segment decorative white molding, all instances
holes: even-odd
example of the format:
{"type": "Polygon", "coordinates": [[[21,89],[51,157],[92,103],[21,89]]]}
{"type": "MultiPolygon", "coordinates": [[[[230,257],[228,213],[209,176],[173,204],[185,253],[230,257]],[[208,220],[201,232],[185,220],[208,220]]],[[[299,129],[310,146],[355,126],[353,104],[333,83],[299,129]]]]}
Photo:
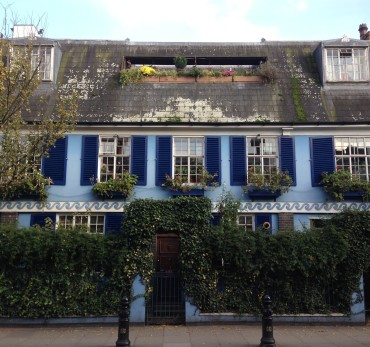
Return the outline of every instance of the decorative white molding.
{"type": "Polygon", "coordinates": [[[368,210],[370,209],[370,203],[354,202],[344,202],[322,203],[294,202],[242,202],[239,211],[247,213],[280,213],[284,212],[289,213],[316,213],[323,214],[338,213],[345,209],[368,210]]]}
{"type": "MultiPolygon", "coordinates": [[[[73,202],[49,202],[44,205],[38,202],[22,201],[14,201],[12,202],[0,202],[0,212],[17,212],[21,213],[42,212],[103,212],[123,212],[126,206],[128,206],[129,202],[117,201],[73,202]]],[[[280,213],[284,212],[291,213],[308,213],[325,214],[338,213],[345,209],[370,210],[370,203],[358,202],[344,202],[322,203],[296,202],[242,202],[239,211],[243,213],[280,213]]],[[[213,202],[213,211],[216,212],[216,202],[213,202]]]]}
{"type": "Polygon", "coordinates": [[[0,212],[17,212],[21,213],[40,212],[123,212],[125,207],[129,203],[120,201],[112,201],[78,202],[48,202],[44,205],[38,202],[22,201],[18,201],[14,202],[0,202],[0,212]]]}

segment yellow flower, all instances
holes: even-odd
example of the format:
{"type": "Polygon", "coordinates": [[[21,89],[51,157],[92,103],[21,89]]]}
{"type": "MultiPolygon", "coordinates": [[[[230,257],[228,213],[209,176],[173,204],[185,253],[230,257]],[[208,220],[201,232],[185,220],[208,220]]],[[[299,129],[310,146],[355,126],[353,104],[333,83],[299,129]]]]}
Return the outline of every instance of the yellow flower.
{"type": "Polygon", "coordinates": [[[151,76],[156,75],[156,70],[154,68],[147,66],[143,66],[139,69],[141,73],[145,76],[151,76]]]}

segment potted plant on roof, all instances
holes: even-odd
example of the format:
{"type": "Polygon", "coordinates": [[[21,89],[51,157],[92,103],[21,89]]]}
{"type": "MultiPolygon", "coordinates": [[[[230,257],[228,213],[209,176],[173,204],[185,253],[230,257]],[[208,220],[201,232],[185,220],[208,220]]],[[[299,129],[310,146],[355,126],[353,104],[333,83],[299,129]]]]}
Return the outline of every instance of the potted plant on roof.
{"type": "Polygon", "coordinates": [[[128,171],[124,171],[122,174],[118,175],[114,178],[113,177],[109,178],[104,182],[96,182],[94,185],[94,179],[92,179],[93,187],[93,191],[97,197],[104,199],[109,199],[118,198],[125,199],[131,195],[137,182],[138,177],[129,173],[128,171]]]}
{"type": "Polygon", "coordinates": [[[290,187],[292,184],[292,179],[287,172],[282,172],[279,168],[274,168],[267,172],[263,172],[261,166],[256,166],[248,168],[247,181],[247,185],[243,187],[244,192],[253,200],[258,199],[272,199],[275,201],[277,197],[289,191],[290,187]]]}
{"type": "Polygon", "coordinates": [[[217,173],[213,175],[209,173],[206,169],[202,169],[201,174],[195,175],[193,182],[189,183],[187,175],[183,175],[177,174],[172,178],[170,175],[166,175],[165,181],[162,185],[162,187],[166,188],[171,192],[172,196],[204,196],[204,190],[208,187],[218,187],[218,182],[214,180],[217,176],[217,173]]]}
{"type": "Polygon", "coordinates": [[[357,200],[359,199],[368,201],[370,196],[370,181],[360,180],[359,176],[352,175],[351,171],[344,169],[340,168],[335,171],[331,173],[325,172],[322,175],[322,179],[319,184],[323,187],[325,192],[329,193],[331,197],[338,201],[347,200],[357,200]]]}
{"type": "Polygon", "coordinates": [[[174,64],[177,70],[183,70],[187,65],[187,58],[182,55],[179,55],[174,58],[174,64]]]}

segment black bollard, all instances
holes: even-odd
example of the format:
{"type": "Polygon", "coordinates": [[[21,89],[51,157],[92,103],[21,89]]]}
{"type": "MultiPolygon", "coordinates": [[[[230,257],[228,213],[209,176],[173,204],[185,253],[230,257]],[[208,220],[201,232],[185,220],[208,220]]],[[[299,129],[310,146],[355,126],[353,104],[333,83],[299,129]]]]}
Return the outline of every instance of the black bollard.
{"type": "Polygon", "coordinates": [[[119,315],[119,319],[118,338],[116,343],[116,347],[130,347],[129,332],[129,316],[130,312],[129,309],[129,305],[127,296],[122,297],[121,305],[119,315]]]}
{"type": "Polygon", "coordinates": [[[273,336],[272,312],[271,305],[271,300],[270,296],[266,294],[263,299],[263,307],[262,328],[262,336],[261,340],[260,347],[276,347],[275,340],[273,336]]]}

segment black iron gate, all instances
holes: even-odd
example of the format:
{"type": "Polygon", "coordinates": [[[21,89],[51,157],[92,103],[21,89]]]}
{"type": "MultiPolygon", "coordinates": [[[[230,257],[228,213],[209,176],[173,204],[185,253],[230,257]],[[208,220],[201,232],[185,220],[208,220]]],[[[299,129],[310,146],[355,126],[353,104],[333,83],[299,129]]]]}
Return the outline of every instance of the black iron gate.
{"type": "Polygon", "coordinates": [[[185,324],[185,303],[180,275],[175,272],[158,272],[153,274],[152,279],[152,292],[146,307],[146,324],[185,324]]]}

